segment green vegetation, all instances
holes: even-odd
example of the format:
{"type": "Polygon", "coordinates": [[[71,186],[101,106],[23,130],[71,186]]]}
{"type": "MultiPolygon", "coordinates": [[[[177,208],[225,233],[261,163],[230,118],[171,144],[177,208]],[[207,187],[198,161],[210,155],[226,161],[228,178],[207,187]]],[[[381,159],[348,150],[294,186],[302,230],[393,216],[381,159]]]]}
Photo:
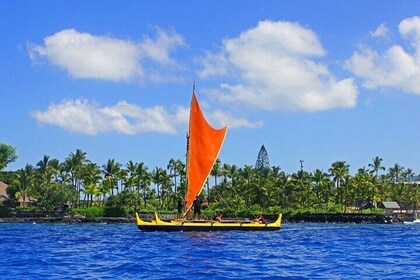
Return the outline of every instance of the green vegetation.
{"type": "Polygon", "coordinates": [[[104,208],[93,206],[94,207],[80,208],[74,208],[70,210],[70,213],[73,215],[79,215],[91,218],[94,217],[103,217],[105,213],[105,212],[104,208]]]}
{"type": "Polygon", "coordinates": [[[9,145],[2,143],[0,143],[0,171],[7,167],[8,164],[13,162],[17,160],[16,150],[17,149],[9,145]]]}
{"type": "MultiPolygon", "coordinates": [[[[404,207],[416,207],[420,198],[420,189],[418,184],[413,184],[410,180],[414,174],[412,170],[396,164],[386,170],[381,164],[383,159],[375,157],[367,168],[360,168],[356,174],[349,175],[349,165],[344,161],[333,162],[327,172],[319,169],[310,172],[301,169],[295,173],[287,174],[276,166],[268,167],[268,156],[264,149],[255,167],[248,165],[241,167],[217,161],[205,186],[201,195],[210,200],[210,206],[204,210],[204,215],[212,216],[218,207],[228,215],[248,216],[259,211],[269,214],[286,213],[293,215],[300,213],[342,213],[359,212],[360,202],[371,202],[375,204],[382,201],[396,201],[404,207]]],[[[178,197],[184,195],[185,183],[185,164],[180,160],[171,159],[166,168],[157,167],[151,170],[142,162],[130,161],[124,165],[112,159],[102,166],[90,161],[82,150],[77,150],[62,161],[45,156],[34,166],[27,164],[25,168],[10,172],[0,172],[0,180],[5,177],[10,185],[8,192],[10,197],[16,200],[20,198],[26,203],[28,197],[37,199],[36,207],[38,210],[55,211],[68,208],[70,214],[90,217],[107,216],[124,216],[135,211],[149,212],[158,210],[162,213],[175,213],[178,197]]],[[[376,213],[374,209],[369,209],[367,213],[376,213]]]]}

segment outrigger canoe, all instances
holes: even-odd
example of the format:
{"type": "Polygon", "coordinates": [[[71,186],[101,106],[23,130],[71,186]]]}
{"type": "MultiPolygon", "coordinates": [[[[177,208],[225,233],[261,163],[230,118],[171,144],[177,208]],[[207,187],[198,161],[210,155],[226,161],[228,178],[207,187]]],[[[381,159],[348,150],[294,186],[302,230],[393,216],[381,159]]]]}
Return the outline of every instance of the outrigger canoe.
{"type": "MultiPolygon", "coordinates": [[[[207,121],[199,105],[195,95],[195,86],[194,84],[191,103],[189,129],[187,136],[186,181],[185,204],[183,218],[189,212],[195,199],[199,196],[207,179],[211,172],[213,166],[217,159],[225,138],[227,130],[227,126],[220,129],[213,128],[207,121]]],[[[241,221],[233,220],[222,220],[222,222],[198,220],[200,221],[180,220],[162,221],[156,212],[154,220],[148,221],[143,221],[136,212],[136,221],[139,229],[145,231],[205,231],[236,230],[269,231],[280,230],[282,215],[280,214],[275,222],[269,223],[261,223],[254,221],[245,220],[241,221]]]]}
{"type": "Polygon", "coordinates": [[[251,221],[240,221],[228,220],[220,222],[200,220],[196,221],[188,220],[178,220],[164,221],[160,219],[157,213],[155,213],[155,217],[150,221],[146,221],[140,218],[139,214],[136,212],[136,221],[139,230],[146,231],[165,231],[169,232],[174,231],[219,231],[230,230],[253,231],[273,231],[280,230],[281,226],[282,214],[280,214],[275,222],[269,223],[262,223],[250,220],[251,221]]]}

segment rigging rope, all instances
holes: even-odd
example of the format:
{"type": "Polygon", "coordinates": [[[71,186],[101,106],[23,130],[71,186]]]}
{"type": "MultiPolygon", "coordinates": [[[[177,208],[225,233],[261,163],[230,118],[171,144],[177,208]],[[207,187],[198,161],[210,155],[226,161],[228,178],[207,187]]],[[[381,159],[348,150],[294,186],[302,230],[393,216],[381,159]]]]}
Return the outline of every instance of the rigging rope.
{"type": "Polygon", "coordinates": [[[235,212],[223,198],[219,192],[217,191],[217,187],[213,188],[216,193],[219,197],[220,199],[230,211],[234,214],[235,218],[239,219],[239,218],[236,214],[235,212]]]}
{"type": "MultiPolygon", "coordinates": [[[[213,188],[221,200],[234,215],[235,217],[239,219],[239,218],[236,213],[228,204],[223,198],[217,190],[217,188],[215,187],[213,188]]],[[[246,208],[251,214],[254,218],[255,219],[257,218],[248,206],[249,205],[244,204],[246,208]]],[[[234,192],[237,197],[241,198],[237,192],[236,192],[235,188],[231,185],[231,188],[234,192]]]]}
{"type": "MultiPolygon", "coordinates": [[[[255,219],[257,218],[252,212],[250,208],[249,208],[247,204],[246,206],[246,203],[244,204],[247,209],[251,214],[254,218],[255,219]]],[[[234,192],[236,196],[240,197],[238,193],[236,191],[234,187],[233,189],[233,184],[231,187],[234,192]]]]}

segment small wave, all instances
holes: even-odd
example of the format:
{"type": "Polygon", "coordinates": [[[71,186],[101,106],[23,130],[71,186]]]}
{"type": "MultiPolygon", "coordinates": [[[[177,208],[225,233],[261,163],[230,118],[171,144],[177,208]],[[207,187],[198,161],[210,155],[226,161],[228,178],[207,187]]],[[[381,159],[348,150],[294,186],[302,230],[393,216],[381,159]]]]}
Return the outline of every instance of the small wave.
{"type": "Polygon", "coordinates": [[[392,225],[287,224],[278,232],[184,232],[166,233],[162,232],[148,233],[138,231],[133,225],[85,225],[36,224],[36,231],[32,224],[1,224],[0,229],[0,243],[2,272],[1,279],[60,279],[64,276],[68,279],[184,279],[194,275],[194,279],[221,278],[314,279],[394,279],[402,275],[407,279],[420,279],[420,271],[418,267],[418,257],[420,253],[420,246],[417,246],[420,227],[392,225]]]}

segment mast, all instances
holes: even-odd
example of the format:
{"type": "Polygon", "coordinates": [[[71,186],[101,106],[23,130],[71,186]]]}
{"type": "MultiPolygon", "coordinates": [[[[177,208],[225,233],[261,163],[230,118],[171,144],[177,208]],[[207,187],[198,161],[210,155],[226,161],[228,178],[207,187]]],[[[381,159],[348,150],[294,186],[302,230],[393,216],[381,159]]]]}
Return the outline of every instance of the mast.
{"type": "Polygon", "coordinates": [[[186,173],[187,177],[186,184],[186,205],[184,215],[191,207],[195,197],[199,195],[204,185],[206,180],[210,173],[213,165],[217,158],[225,138],[227,127],[219,129],[214,129],[207,121],[200,107],[195,94],[195,84],[194,82],[190,113],[189,133],[187,137],[187,160],[186,173]]]}
{"type": "MultiPolygon", "coordinates": [[[[189,168],[188,169],[189,163],[189,156],[190,140],[191,120],[191,114],[190,112],[189,122],[188,131],[186,135],[187,142],[186,149],[186,168],[185,185],[184,208],[186,205],[187,197],[188,193],[189,181],[188,177],[189,178],[188,174],[189,168]]],[[[195,80],[193,83],[192,95],[196,94],[195,93],[195,80]]],[[[189,209],[184,209],[184,213],[183,216],[185,216],[189,209]]],[[[190,108],[192,107],[192,103],[193,101],[191,100],[190,108]]]]}

